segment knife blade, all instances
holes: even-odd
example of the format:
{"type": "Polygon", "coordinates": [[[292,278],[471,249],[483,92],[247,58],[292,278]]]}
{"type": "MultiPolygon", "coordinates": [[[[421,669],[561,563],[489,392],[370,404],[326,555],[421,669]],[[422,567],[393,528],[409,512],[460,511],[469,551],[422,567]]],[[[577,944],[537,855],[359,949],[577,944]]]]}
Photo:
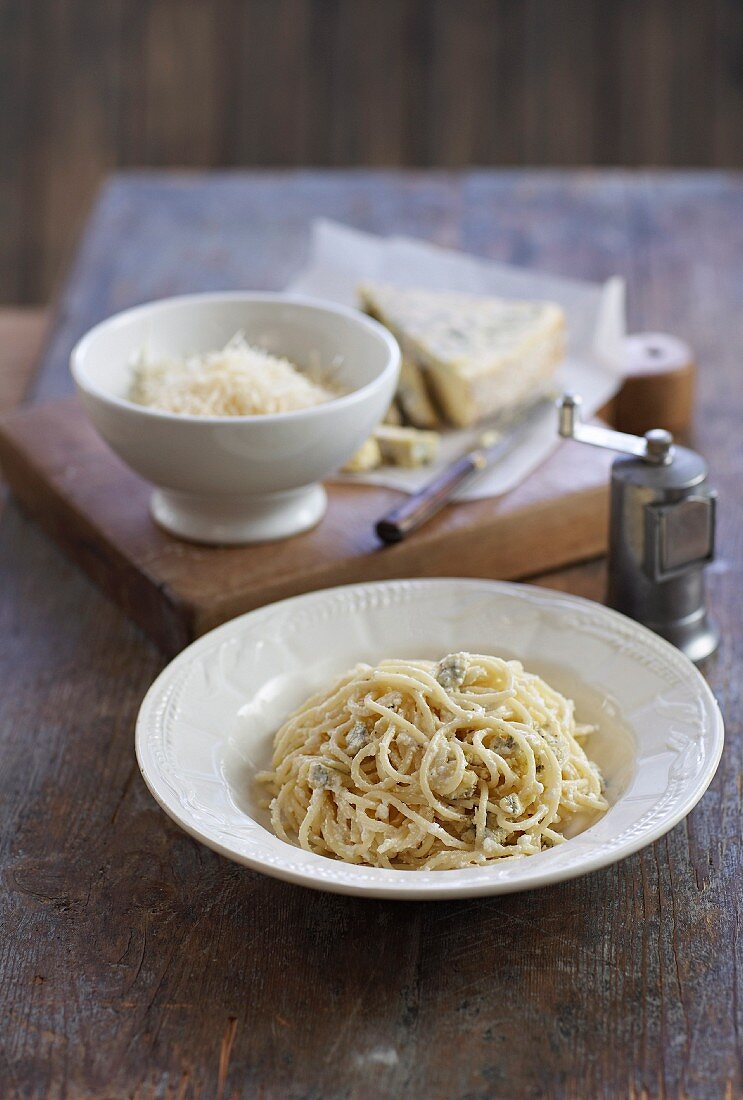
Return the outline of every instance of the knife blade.
{"type": "Polygon", "coordinates": [[[502,430],[492,427],[481,432],[479,444],[456,459],[430,480],[426,485],[380,519],[374,527],[378,536],[385,543],[399,542],[423,525],[449,501],[455,491],[470,483],[514,450],[543,414],[546,408],[554,404],[555,395],[550,393],[523,407],[502,430]]]}

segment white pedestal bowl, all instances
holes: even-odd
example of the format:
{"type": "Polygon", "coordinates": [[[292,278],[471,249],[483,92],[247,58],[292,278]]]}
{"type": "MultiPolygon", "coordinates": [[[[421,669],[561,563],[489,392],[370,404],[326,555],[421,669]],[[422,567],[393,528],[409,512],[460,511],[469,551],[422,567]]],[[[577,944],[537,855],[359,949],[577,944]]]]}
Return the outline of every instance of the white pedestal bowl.
{"type": "Polygon", "coordinates": [[[73,349],[70,366],[82,401],[95,428],[110,447],[133,470],[156,487],[151,502],[152,517],[169,532],[183,539],[212,544],[238,544],[285,538],[314,526],[323,517],[327,499],[320,483],[351,456],[383,416],[395,392],[401,355],[393,337],[381,326],[356,310],[280,294],[238,292],[187,296],[155,302],[120,313],[93,328],[73,349]],[[181,356],[217,350],[237,332],[243,332],[248,342],[303,366],[329,370],[342,395],[324,404],[295,412],[261,416],[207,417],[170,414],[135,404],[128,399],[133,361],[145,348],[150,356],[181,356]]]}

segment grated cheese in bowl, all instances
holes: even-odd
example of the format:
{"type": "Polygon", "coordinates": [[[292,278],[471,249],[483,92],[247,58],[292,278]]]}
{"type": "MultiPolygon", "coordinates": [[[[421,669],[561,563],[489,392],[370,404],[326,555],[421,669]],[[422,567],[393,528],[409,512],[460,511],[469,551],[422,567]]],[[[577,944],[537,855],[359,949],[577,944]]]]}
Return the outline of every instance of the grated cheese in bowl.
{"type": "Polygon", "coordinates": [[[231,416],[264,415],[296,411],[327,402],[338,396],[338,391],[314,381],[286,358],[279,358],[247,343],[242,333],[238,333],[221,350],[191,356],[181,359],[167,358],[151,361],[143,352],[133,367],[134,374],[129,396],[135,403],[165,412],[198,416],[231,416]]]}

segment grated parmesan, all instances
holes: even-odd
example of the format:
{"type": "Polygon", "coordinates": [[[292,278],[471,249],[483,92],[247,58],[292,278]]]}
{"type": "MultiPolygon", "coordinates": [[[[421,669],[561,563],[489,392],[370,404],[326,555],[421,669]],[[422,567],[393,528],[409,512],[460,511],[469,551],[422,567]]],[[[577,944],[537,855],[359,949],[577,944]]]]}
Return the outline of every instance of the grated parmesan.
{"type": "Polygon", "coordinates": [[[338,392],[311,380],[288,359],[276,357],[247,343],[242,334],[236,334],[222,350],[190,356],[184,359],[149,359],[143,352],[134,366],[130,397],[135,403],[171,413],[201,416],[226,416],[263,415],[295,411],[324,403],[338,396],[338,392]]]}

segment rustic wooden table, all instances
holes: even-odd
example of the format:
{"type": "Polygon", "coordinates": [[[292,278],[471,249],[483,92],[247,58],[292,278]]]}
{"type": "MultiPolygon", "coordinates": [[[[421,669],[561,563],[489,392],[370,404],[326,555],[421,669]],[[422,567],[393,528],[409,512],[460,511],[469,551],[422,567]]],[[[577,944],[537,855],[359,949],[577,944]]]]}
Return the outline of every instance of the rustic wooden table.
{"type": "MultiPolygon", "coordinates": [[[[733,176],[700,174],[553,173],[377,174],[360,172],[193,176],[131,175],[113,179],[100,199],[58,309],[36,386],[36,400],[69,390],[65,361],[72,342],[89,324],[133,302],[180,291],[229,287],[280,288],[304,260],[311,217],[325,214],[380,233],[406,232],[508,261],[596,279],[618,271],[629,279],[631,328],[669,330],[687,339],[697,351],[701,370],[695,444],[707,454],[721,498],[720,556],[710,573],[711,603],[723,629],[723,646],[706,670],[727,718],[727,743],[718,775],[700,805],[663,840],[615,867],[540,892],[460,903],[394,904],[317,894],[254,875],[193,842],[161,813],[139,778],[133,751],[133,725],[140,699],[164,662],[157,650],[11,505],[0,522],[0,800],[3,891],[0,897],[0,1092],[3,1096],[106,1097],[730,1097],[741,1095],[740,1036],[741,769],[743,566],[743,418],[741,237],[743,189],[733,176]]],[[[593,563],[540,581],[601,599],[604,569],[593,563]]]]}

